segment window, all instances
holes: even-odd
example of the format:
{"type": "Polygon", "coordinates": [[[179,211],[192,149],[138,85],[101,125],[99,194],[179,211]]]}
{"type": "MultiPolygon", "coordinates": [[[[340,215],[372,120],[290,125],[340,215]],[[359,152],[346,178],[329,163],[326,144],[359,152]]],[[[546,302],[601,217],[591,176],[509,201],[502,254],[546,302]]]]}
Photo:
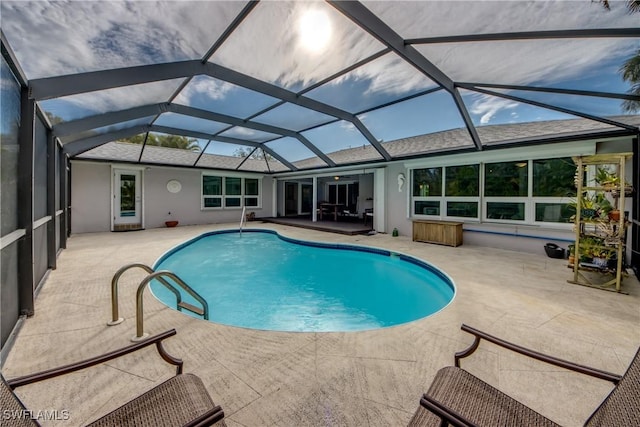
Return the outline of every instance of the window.
{"type": "Polygon", "coordinates": [[[575,196],[574,174],[575,166],[570,157],[563,158],[508,161],[415,169],[411,171],[412,183],[412,215],[443,218],[484,220],[488,222],[523,223],[527,224],[544,223],[569,223],[576,210],[570,206],[570,202],[575,196]]]}
{"type": "Polygon", "coordinates": [[[478,202],[458,202],[448,201],[446,215],[448,216],[455,217],[478,218],[478,202]]]}
{"type": "Polygon", "coordinates": [[[259,207],[259,198],[258,200],[259,192],[259,180],[251,178],[245,178],[245,190],[244,205],[248,207],[259,207]]]}
{"type": "Polygon", "coordinates": [[[416,214],[429,215],[433,215],[440,216],[440,201],[432,201],[416,200],[414,204],[414,211],[416,214]]]}
{"type": "Polygon", "coordinates": [[[571,158],[560,158],[556,159],[533,160],[533,188],[532,192],[535,209],[535,222],[571,223],[570,219],[575,213],[575,208],[569,205],[569,200],[575,197],[576,191],[574,181],[574,177],[576,168],[571,158]]]}
{"type": "Polygon", "coordinates": [[[419,197],[438,196],[442,196],[442,167],[436,168],[420,169],[414,170],[413,178],[414,176],[413,185],[413,195],[419,197]]]}
{"type": "Polygon", "coordinates": [[[222,177],[210,176],[203,175],[203,207],[208,208],[222,208],[222,177]]]}
{"type": "Polygon", "coordinates": [[[242,178],[230,177],[225,177],[225,207],[240,207],[241,205],[242,183],[241,185],[242,178]]]}
{"type": "Polygon", "coordinates": [[[414,205],[413,203],[414,214],[419,215],[441,216],[442,188],[442,167],[418,169],[413,171],[413,187],[414,205]]]}
{"type": "Polygon", "coordinates": [[[254,207],[256,208],[261,206],[260,189],[260,179],[254,178],[227,177],[208,175],[202,175],[202,208],[206,209],[210,208],[217,209],[229,208],[254,207]]]}
{"type": "Polygon", "coordinates": [[[455,166],[446,168],[446,196],[479,196],[479,165],[475,165],[455,166]]]}
{"type": "Polygon", "coordinates": [[[486,219],[492,220],[509,221],[517,221],[524,222],[526,218],[525,212],[527,208],[528,184],[528,174],[529,164],[527,160],[495,163],[489,163],[485,164],[484,194],[486,205],[486,219]],[[524,198],[519,202],[517,198],[524,198]]]}
{"type": "Polygon", "coordinates": [[[484,195],[488,197],[526,197],[528,194],[528,161],[518,161],[513,162],[489,163],[485,165],[485,186],[484,195]]]}
{"type": "Polygon", "coordinates": [[[453,166],[445,168],[445,196],[447,197],[446,208],[446,215],[451,217],[472,218],[478,218],[479,212],[479,194],[480,182],[479,173],[480,167],[478,163],[474,165],[453,166]]]}
{"type": "Polygon", "coordinates": [[[328,184],[328,202],[340,204],[347,208],[351,205],[354,209],[357,202],[359,187],[357,183],[341,182],[343,183],[334,183],[328,184]]]}
{"type": "Polygon", "coordinates": [[[561,158],[557,159],[551,159],[537,160],[533,161],[533,197],[575,197],[576,190],[574,182],[574,178],[576,167],[571,158],[561,158]]]}

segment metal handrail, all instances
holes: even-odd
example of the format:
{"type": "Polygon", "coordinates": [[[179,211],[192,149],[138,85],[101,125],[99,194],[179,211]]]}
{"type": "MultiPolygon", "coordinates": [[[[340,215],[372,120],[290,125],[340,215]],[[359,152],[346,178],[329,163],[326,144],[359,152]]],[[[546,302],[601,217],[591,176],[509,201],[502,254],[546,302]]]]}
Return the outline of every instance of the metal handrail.
{"type": "MultiPolygon", "coordinates": [[[[118,296],[118,283],[121,276],[128,270],[134,268],[141,268],[150,274],[155,273],[153,269],[147,265],[142,263],[134,263],[123,266],[114,275],[111,282],[111,292],[112,314],[112,320],[106,323],[107,325],[112,326],[122,323],[124,318],[119,317],[118,296]]],[[[182,310],[179,305],[182,300],[181,293],[163,278],[159,277],[158,280],[177,297],[178,310],[182,310]]]]}
{"type": "Polygon", "coordinates": [[[209,309],[208,304],[205,299],[196,292],[174,273],[167,270],[160,270],[145,277],[138,287],[136,294],[136,335],[130,340],[135,341],[139,341],[146,338],[149,335],[144,333],[143,320],[143,295],[148,283],[153,279],[157,279],[162,282],[164,280],[162,276],[168,277],[180,286],[203,306],[203,317],[205,320],[209,320],[209,309]]]}
{"type": "Polygon", "coordinates": [[[246,223],[246,206],[243,206],[240,222],[239,229],[239,233],[242,234],[243,223],[246,223]]]}

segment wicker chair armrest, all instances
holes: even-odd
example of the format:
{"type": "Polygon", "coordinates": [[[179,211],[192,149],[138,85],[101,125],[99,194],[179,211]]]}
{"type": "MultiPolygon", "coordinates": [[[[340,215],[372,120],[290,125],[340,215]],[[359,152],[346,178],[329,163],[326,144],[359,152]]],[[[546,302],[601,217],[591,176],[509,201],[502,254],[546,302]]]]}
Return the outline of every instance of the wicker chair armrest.
{"type": "Polygon", "coordinates": [[[456,427],[476,427],[476,424],[473,423],[465,418],[454,410],[445,405],[427,394],[424,394],[420,401],[420,405],[434,414],[440,417],[443,421],[442,425],[446,425],[445,421],[450,425],[456,427]]]}
{"type": "Polygon", "coordinates": [[[16,378],[7,381],[8,385],[13,389],[17,387],[56,377],[62,375],[97,365],[139,350],[153,344],[155,344],[160,355],[166,362],[176,366],[176,374],[182,373],[182,369],[183,361],[168,354],[162,345],[162,341],[167,338],[176,334],[176,329],[171,329],[142,341],[95,357],[74,363],[16,378]]]}
{"type": "Polygon", "coordinates": [[[213,408],[184,426],[182,427],[201,427],[210,426],[216,423],[224,418],[224,413],[220,405],[218,405],[213,408]]]}
{"type": "Polygon", "coordinates": [[[460,368],[460,359],[465,358],[473,354],[480,344],[481,338],[494,344],[518,353],[535,359],[544,362],[570,370],[597,378],[609,381],[616,384],[621,380],[622,376],[602,370],[585,366],[552,356],[541,353],[512,343],[496,337],[474,328],[463,323],[461,329],[475,336],[475,339],[471,346],[464,350],[455,354],[455,366],[460,368]]]}

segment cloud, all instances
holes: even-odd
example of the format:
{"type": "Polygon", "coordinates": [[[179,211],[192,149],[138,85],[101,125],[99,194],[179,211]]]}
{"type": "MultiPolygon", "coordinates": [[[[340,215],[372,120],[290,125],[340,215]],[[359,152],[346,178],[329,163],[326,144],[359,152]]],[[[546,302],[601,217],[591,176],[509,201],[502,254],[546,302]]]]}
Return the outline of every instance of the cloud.
{"type": "MultiPolygon", "coordinates": [[[[495,115],[500,111],[507,109],[513,109],[520,105],[516,102],[505,99],[483,95],[479,95],[473,102],[470,108],[470,112],[475,115],[481,115],[480,122],[483,125],[488,124],[495,115]]],[[[514,113],[517,118],[517,113],[512,112],[511,116],[514,117],[514,113]]]]}
{"type": "Polygon", "coordinates": [[[175,102],[190,105],[192,104],[192,99],[203,95],[212,100],[221,100],[225,98],[227,94],[236,87],[232,84],[205,76],[195,76],[175,100],[175,102]]]}
{"type": "MultiPolygon", "coordinates": [[[[3,30],[29,79],[88,71],[162,62],[201,58],[247,3],[236,1],[72,1],[4,1],[0,2],[3,30]]],[[[212,61],[295,91],[321,80],[383,49],[384,45],[328,4],[320,1],[265,1],[259,3],[214,55],[212,61]],[[333,22],[331,39],[325,51],[311,53],[300,44],[296,30],[298,19],[307,9],[324,10],[333,22]]],[[[416,49],[455,81],[551,85],[591,76],[617,77],[617,65],[637,47],[637,40],[598,38],[426,45],[415,45],[416,49]]],[[[388,2],[364,1],[365,5],[404,38],[533,30],[637,27],[637,15],[627,14],[622,2],[613,2],[612,11],[606,11],[599,3],[580,1],[452,1],[388,2]]],[[[364,83],[361,96],[376,94],[402,94],[433,86],[433,82],[393,52],[336,80],[336,85],[348,78],[364,83]]],[[[64,101],[97,113],[167,100],[176,86],[172,81],[169,85],[155,84],[70,97],[64,101]]],[[[188,100],[202,94],[213,100],[224,100],[233,86],[212,79],[195,77],[178,98],[188,100]]],[[[486,124],[503,109],[513,110],[513,102],[486,98],[478,99],[473,108],[486,124]]]]}
{"type": "MultiPolygon", "coordinates": [[[[637,49],[637,39],[618,39],[594,38],[578,40],[566,39],[452,43],[432,45],[414,45],[414,47],[455,81],[524,84],[538,83],[546,85],[592,75],[602,75],[603,68],[608,66],[608,72],[616,74],[616,67],[610,67],[611,60],[620,63],[637,49]]],[[[377,14],[404,38],[436,37],[436,36],[567,29],[610,28],[634,28],[638,26],[637,15],[627,14],[623,2],[615,2],[611,11],[606,11],[598,2],[552,1],[460,1],[438,2],[431,1],[415,2],[385,2],[365,1],[365,5],[377,14]]]]}
{"type": "Polygon", "coordinates": [[[323,79],[380,50],[385,46],[359,28],[335,9],[323,2],[316,1],[294,2],[276,1],[278,2],[261,2],[214,56],[211,61],[295,91],[323,79]],[[323,10],[329,17],[333,33],[326,49],[320,52],[311,52],[299,43],[296,29],[301,18],[308,9],[323,10]]]}
{"type": "Polygon", "coordinates": [[[348,132],[359,132],[356,128],[354,124],[352,122],[344,121],[345,120],[339,122],[339,124],[340,128],[348,132]]]}
{"type": "Polygon", "coordinates": [[[241,2],[189,1],[152,2],[148,1],[73,1],[69,2],[51,1],[2,1],[1,6],[3,30],[29,79],[88,71],[190,59],[200,59],[245,4],[241,2]]]}
{"type": "Polygon", "coordinates": [[[96,92],[91,92],[50,100],[42,101],[42,108],[66,120],[72,120],[108,112],[126,109],[138,106],[165,102],[179,86],[183,79],[175,79],[117,88],[96,92]]]}

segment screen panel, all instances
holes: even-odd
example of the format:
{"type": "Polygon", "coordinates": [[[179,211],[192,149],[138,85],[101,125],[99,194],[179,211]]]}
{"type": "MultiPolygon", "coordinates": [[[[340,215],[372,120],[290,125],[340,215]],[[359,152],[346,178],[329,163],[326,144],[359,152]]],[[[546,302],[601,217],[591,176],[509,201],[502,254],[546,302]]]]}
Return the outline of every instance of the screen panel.
{"type": "Polygon", "coordinates": [[[279,102],[281,100],[230,83],[219,80],[209,76],[200,75],[194,77],[175,99],[175,103],[181,104],[205,110],[224,114],[240,118],[247,118],[260,111],[279,102]]]}
{"type": "Polygon", "coordinates": [[[637,19],[632,16],[622,1],[610,2],[610,10],[606,9],[601,2],[578,3],[569,1],[543,2],[539,1],[448,1],[394,1],[390,2],[370,0],[364,0],[365,6],[376,14],[389,26],[406,39],[428,37],[509,32],[586,28],[637,28],[637,19]]]}
{"type": "Polygon", "coordinates": [[[1,185],[0,212],[0,234],[4,236],[18,229],[18,171],[20,144],[19,146],[19,130],[21,115],[20,87],[3,56],[0,67],[0,77],[1,81],[0,90],[1,99],[0,130],[2,136],[0,140],[1,153],[0,160],[1,185]]]}
{"type": "Polygon", "coordinates": [[[432,80],[392,52],[381,57],[304,94],[316,100],[333,105],[353,113],[358,113],[373,107],[397,100],[437,86],[432,80]]]}
{"type": "Polygon", "coordinates": [[[194,59],[201,59],[242,9],[246,3],[233,1],[133,2],[83,2],[1,1],[3,30],[29,79],[100,70],[194,59]]]}
{"type": "Polygon", "coordinates": [[[212,57],[211,61],[278,86],[297,92],[336,73],[384,48],[383,45],[328,4],[316,0],[302,2],[292,1],[260,2],[253,11],[231,35],[225,43],[212,57]]]}

